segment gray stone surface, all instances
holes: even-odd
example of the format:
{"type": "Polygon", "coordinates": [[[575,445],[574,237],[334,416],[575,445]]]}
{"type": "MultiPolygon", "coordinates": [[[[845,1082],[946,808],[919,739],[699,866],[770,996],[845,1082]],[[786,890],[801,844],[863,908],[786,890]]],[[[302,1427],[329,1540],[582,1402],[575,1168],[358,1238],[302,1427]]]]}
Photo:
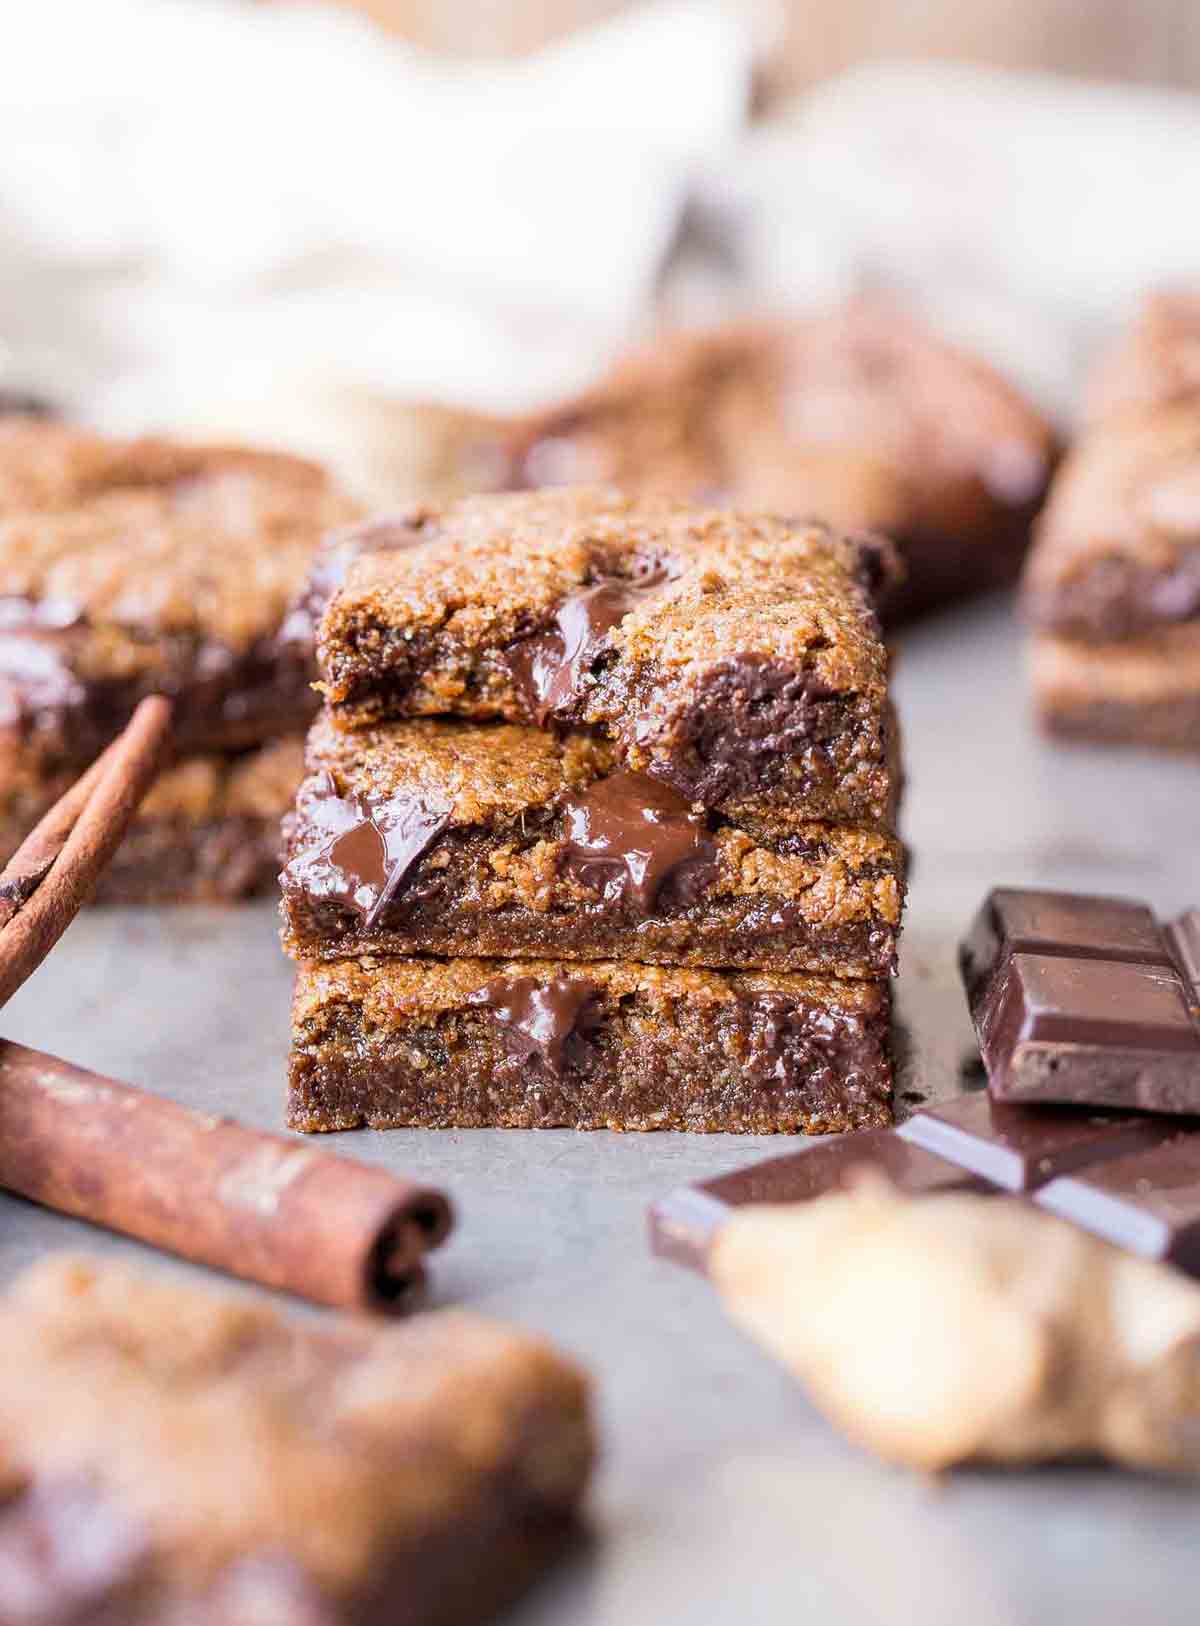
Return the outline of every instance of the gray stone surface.
{"type": "MultiPolygon", "coordinates": [[[[516,1613],[517,1626],[865,1626],[922,1621],[930,1626],[1015,1626],[1087,1619],[1089,1626],[1196,1621],[1196,1491],[1098,1470],[962,1475],[936,1486],[884,1469],[851,1449],[815,1416],[794,1383],[728,1325],[704,1283],[647,1255],[644,1206],[668,1187],[780,1150],[778,1142],[723,1137],[368,1132],[339,1138],[348,1152],[442,1180],[460,1203],[458,1235],[436,1263],[435,1301],[465,1303],[546,1330],[589,1365],[597,1381],[605,1443],[591,1546],[516,1613]]],[[[1045,745],[1027,724],[1018,639],[1004,608],[992,605],[933,621],[906,639],[897,673],[911,780],[905,827],[916,856],[900,1002],[913,1042],[905,1088],[947,1094],[974,1046],[954,973],[954,941],[987,887],[1029,881],[1149,897],[1163,912],[1200,899],[1200,777],[1196,763],[1045,745]]],[[[77,921],[51,959],[4,1013],[4,1034],[206,1108],[275,1128],[279,1123],[289,978],[269,906],[239,911],[93,913],[77,921]]],[[[0,1269],[8,1276],[38,1252],[61,1245],[149,1253],[9,1198],[0,1198],[0,1269]]]]}

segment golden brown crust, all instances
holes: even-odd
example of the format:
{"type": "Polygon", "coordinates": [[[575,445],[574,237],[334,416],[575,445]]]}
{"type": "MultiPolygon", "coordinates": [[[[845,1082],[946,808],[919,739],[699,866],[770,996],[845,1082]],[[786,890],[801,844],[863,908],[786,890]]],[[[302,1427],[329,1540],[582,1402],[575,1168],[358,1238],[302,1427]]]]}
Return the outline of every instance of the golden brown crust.
{"type": "Polygon", "coordinates": [[[458,1009],[470,995],[498,977],[529,977],[545,982],[562,975],[585,976],[615,1002],[635,996],[652,1015],[669,1020],[678,1004],[702,1009],[730,1004],[749,993],[781,993],[811,1000],[844,1015],[875,1016],[886,1007],[886,995],[880,983],[792,975],[649,966],[627,961],[590,962],[584,967],[557,960],[510,961],[473,959],[435,960],[365,957],[328,964],[304,963],[298,978],[293,1012],[296,1021],[307,1021],[329,1003],[349,1003],[362,1009],[368,1021],[386,1024],[409,1016],[458,1009]]]}
{"type": "Polygon", "coordinates": [[[357,510],[317,465],[289,456],[240,448],[198,447],[158,440],[110,441],[56,423],[0,422],[0,596],[72,611],[98,629],[107,628],[111,647],[95,650],[87,664],[104,675],[137,657],[127,639],[186,632],[240,651],[275,632],[303,580],[314,549],[325,531],[354,517],[357,510]]]}

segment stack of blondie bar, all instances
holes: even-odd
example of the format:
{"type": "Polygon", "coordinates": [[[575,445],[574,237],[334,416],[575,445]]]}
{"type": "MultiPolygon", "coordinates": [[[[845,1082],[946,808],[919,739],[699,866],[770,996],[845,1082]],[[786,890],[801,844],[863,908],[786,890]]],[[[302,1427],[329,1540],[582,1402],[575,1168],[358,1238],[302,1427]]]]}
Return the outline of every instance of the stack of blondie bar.
{"type": "Polygon", "coordinates": [[[235,448],[200,448],[151,439],[115,440],[52,422],[14,416],[0,423],[0,849],[7,857],[40,816],[117,733],[145,694],[162,693],[173,699],[176,760],[153,790],[99,889],[103,899],[126,902],[237,898],[271,885],[278,866],[278,824],[302,775],[302,737],[315,708],[309,650],[282,637],[283,616],[305,578],[322,533],[358,513],[319,468],[293,458],[235,448]]]}
{"type": "Polygon", "coordinates": [[[1044,725],[1053,733],[1098,741],[1128,742],[1195,752],[1200,749],[1200,296],[1172,295],[1155,297],[1099,371],[1093,385],[1085,431],[1054,484],[1027,569],[1025,607],[1035,628],[1033,674],[1037,706],[1044,725]]]}
{"type": "Polygon", "coordinates": [[[559,490],[480,498],[365,526],[331,546],[314,571],[304,610],[312,621],[326,706],[308,736],[306,776],[286,831],[284,945],[298,962],[288,1112],[295,1128],[494,1125],[828,1132],[890,1122],[889,997],[903,898],[903,856],[894,832],[898,771],[885,653],[872,601],[892,563],[887,547],[772,518],[623,498],[605,490],[559,490]]]}

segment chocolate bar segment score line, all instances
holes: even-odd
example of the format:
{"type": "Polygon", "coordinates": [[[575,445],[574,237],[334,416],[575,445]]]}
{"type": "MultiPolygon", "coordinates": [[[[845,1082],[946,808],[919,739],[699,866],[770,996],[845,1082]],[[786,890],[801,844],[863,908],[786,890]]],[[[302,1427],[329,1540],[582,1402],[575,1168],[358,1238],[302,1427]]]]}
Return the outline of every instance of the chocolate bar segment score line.
{"type": "Polygon", "coordinates": [[[808,1145],[799,1150],[696,1184],[675,1189],[648,1209],[649,1243],[654,1254],[703,1273],[714,1237],[736,1209],[749,1205],[798,1203],[813,1200],[829,1192],[844,1188],[865,1170],[877,1172],[902,1191],[914,1195],[943,1191],[986,1190],[988,1184],[968,1169],[956,1166],[887,1130],[865,1130],[808,1145]]]}

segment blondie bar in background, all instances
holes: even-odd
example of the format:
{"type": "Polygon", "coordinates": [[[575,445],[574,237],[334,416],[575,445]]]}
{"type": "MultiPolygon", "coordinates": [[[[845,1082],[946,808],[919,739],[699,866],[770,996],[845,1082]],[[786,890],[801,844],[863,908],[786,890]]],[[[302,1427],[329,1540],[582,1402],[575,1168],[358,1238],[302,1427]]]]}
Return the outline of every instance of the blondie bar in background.
{"type": "Polygon", "coordinates": [[[280,637],[282,623],[324,532],[358,513],[319,467],[297,459],[238,448],[196,448],[159,440],[114,441],[63,425],[16,417],[0,422],[0,842],[10,851],[71,779],[117,734],[144,695],[161,692],[173,700],[176,765],[145,806],[106,888],[109,896],[131,901],[239,897],[270,884],[278,851],[271,829],[286,807],[300,772],[300,737],[315,708],[309,652],[280,637]]]}
{"type": "Polygon", "coordinates": [[[1057,734],[1101,741],[1136,743],[1185,751],[1200,751],[1200,299],[1181,295],[1154,299],[1098,371],[1088,404],[1089,424],[1055,481],[1024,576],[1024,605],[1035,630],[1032,661],[1036,706],[1045,728],[1057,734]]]}

